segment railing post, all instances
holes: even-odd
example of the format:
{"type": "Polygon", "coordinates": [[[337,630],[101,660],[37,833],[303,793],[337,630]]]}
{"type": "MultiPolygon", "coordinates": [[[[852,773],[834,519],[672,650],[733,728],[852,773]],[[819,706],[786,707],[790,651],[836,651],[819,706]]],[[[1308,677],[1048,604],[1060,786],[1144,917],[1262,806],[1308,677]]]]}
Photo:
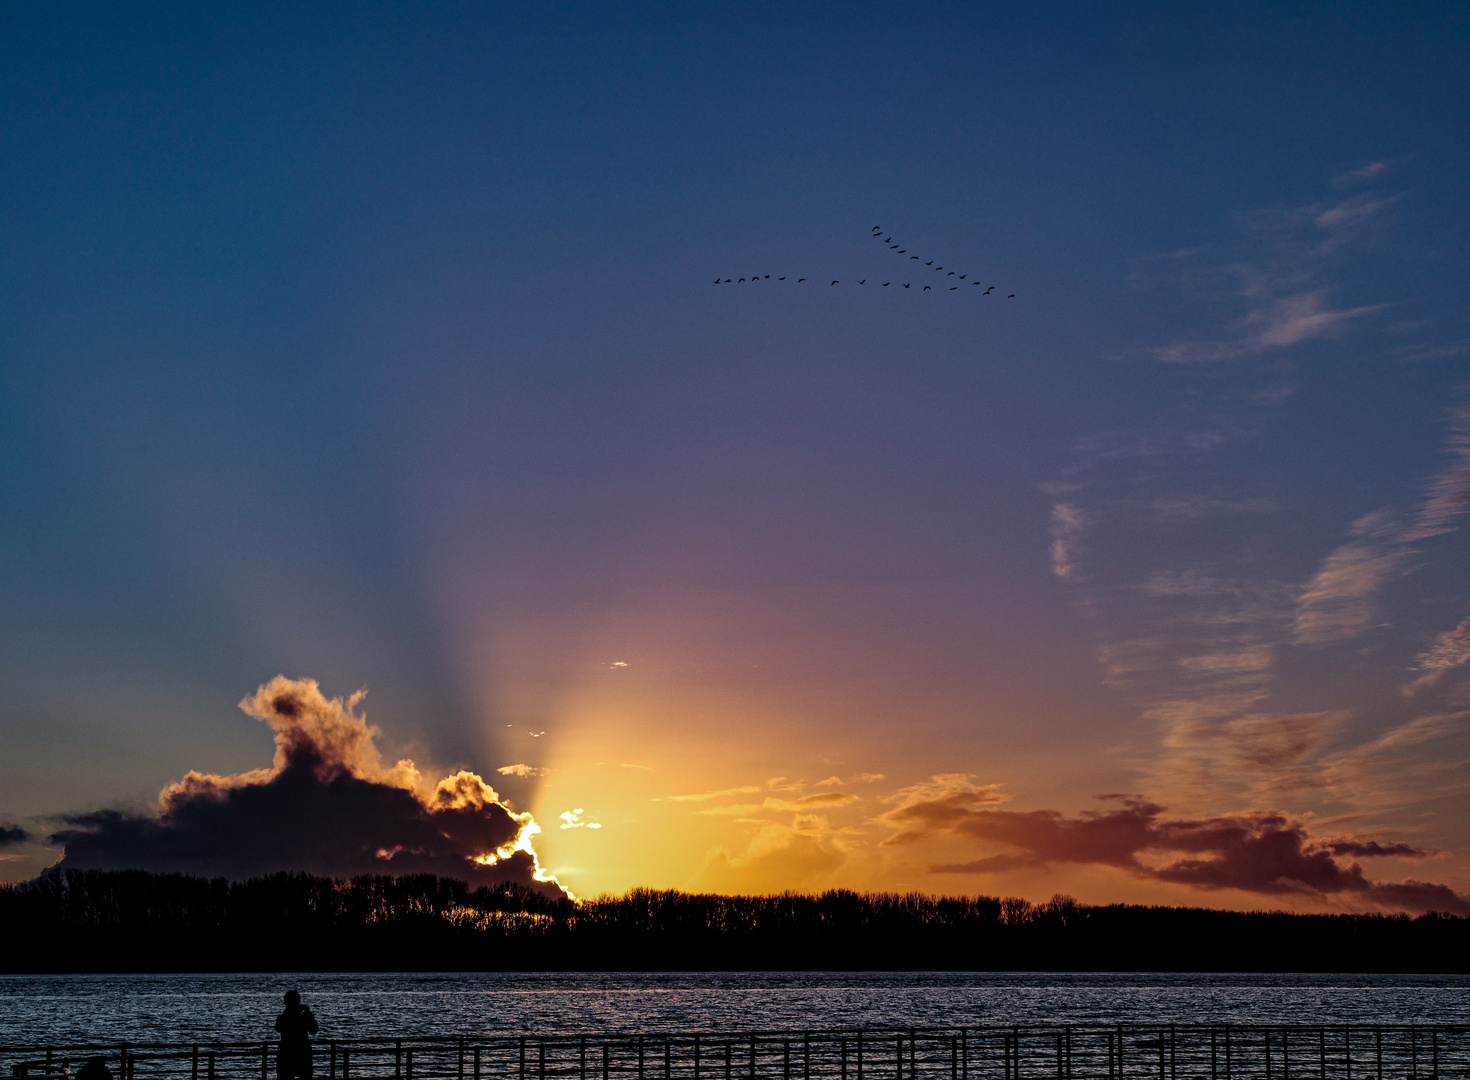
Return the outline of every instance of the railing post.
{"type": "Polygon", "coordinates": [[[1376,1046],[1376,1063],[1377,1067],[1376,1074],[1377,1080],[1383,1080],[1382,1036],[1382,1030],[1381,1026],[1375,1026],[1376,1046]]]}
{"type": "MultiPolygon", "coordinates": [[[[518,1041],[519,1051],[519,1074],[520,1080],[525,1080],[526,1072],[526,1040],[524,1036],[521,1036],[518,1041]]],[[[640,1069],[640,1079],[641,1077],[641,1067],[640,1069]]]]}
{"type": "Polygon", "coordinates": [[[602,1080],[609,1080],[610,1066],[610,1045],[605,1039],[602,1045],[602,1080]]]}
{"type": "Polygon", "coordinates": [[[405,1080],[413,1080],[413,1064],[414,1052],[411,1047],[406,1051],[405,1066],[405,1080]]]}
{"type": "Polygon", "coordinates": [[[337,1042],[333,1039],[330,1043],[329,1066],[329,1080],[336,1080],[337,1056],[337,1042]]]}
{"type": "MultiPolygon", "coordinates": [[[[480,1047],[476,1046],[473,1051],[473,1058],[472,1062],[473,1074],[473,1080],[480,1080],[481,1068],[481,1051],[480,1047]]],[[[345,1058],[344,1061],[344,1080],[347,1080],[345,1073],[345,1058]]]]}
{"type": "Polygon", "coordinates": [[[1282,1068],[1282,1072],[1284,1080],[1290,1080],[1289,1043],[1289,1030],[1283,1026],[1281,1046],[1283,1058],[1282,1068]]]}
{"type": "Polygon", "coordinates": [[[465,1068],[465,1039],[459,1038],[457,1042],[457,1076],[458,1080],[464,1080],[465,1068]]]}
{"type": "Polygon", "coordinates": [[[268,1080],[268,1071],[269,1043],[263,1040],[262,1045],[261,1068],[261,1080],[268,1080]]]}
{"type": "MultiPolygon", "coordinates": [[[[810,1080],[811,1070],[810,1066],[811,1036],[810,1032],[805,1032],[803,1038],[803,1080],[810,1080]]],[[[696,1076],[695,1080],[699,1080],[696,1076]]]]}
{"type": "Polygon", "coordinates": [[[215,1052],[209,1052],[207,1059],[207,1076],[208,1080],[215,1080],[215,1052]]]}
{"type": "Polygon", "coordinates": [[[1432,1067],[1432,1074],[1434,1080],[1438,1080],[1438,1059],[1437,1030],[1431,1030],[1432,1067]]]}
{"type": "Polygon", "coordinates": [[[1271,1047],[1270,1032],[1268,1028],[1264,1033],[1265,1069],[1265,1074],[1266,1080],[1271,1080],[1271,1047]]]}
{"type": "Polygon", "coordinates": [[[951,1035],[950,1039],[951,1059],[951,1080],[959,1080],[959,1037],[951,1035]]]}
{"type": "Polygon", "coordinates": [[[757,1073],[757,1039],[756,1034],[752,1033],[749,1040],[749,1080],[755,1080],[757,1073]]]}
{"type": "Polygon", "coordinates": [[[394,1074],[395,1080],[400,1080],[401,1076],[401,1040],[395,1041],[394,1058],[394,1074]]]}
{"type": "MultiPolygon", "coordinates": [[[[579,1037],[579,1080],[586,1080],[586,1035],[579,1037]]],[[[695,1080],[698,1080],[697,1055],[696,1050],[696,1076],[695,1080]]]]}
{"type": "Polygon", "coordinates": [[[1411,1066],[1410,1077],[1414,1080],[1418,1080],[1417,1073],[1417,1030],[1415,1026],[1411,1024],[1409,1028],[1411,1066]]]}
{"type": "Polygon", "coordinates": [[[1175,1033],[1175,1027],[1172,1023],[1169,1029],[1169,1058],[1170,1080],[1177,1080],[1176,1038],[1175,1033]]]}
{"type": "Polygon", "coordinates": [[[847,1080],[847,1040],[845,1037],[840,1039],[840,1076],[841,1080],[847,1080]]]}
{"type": "Polygon", "coordinates": [[[968,1032],[966,1028],[962,1028],[960,1037],[961,1041],[961,1080],[968,1080],[968,1032]]]}
{"type": "Polygon", "coordinates": [[[1344,1025],[1343,1033],[1344,1035],[1344,1058],[1345,1080],[1351,1080],[1352,1075],[1351,1068],[1351,1029],[1350,1025],[1344,1025]]]}
{"type": "Polygon", "coordinates": [[[644,1047],[644,1037],[640,1034],[637,1038],[637,1072],[638,1080],[644,1080],[644,1060],[645,1056],[644,1047]]]}
{"type": "Polygon", "coordinates": [[[349,1080],[350,1074],[350,1051],[347,1047],[342,1049],[342,1080],[349,1080]]]}
{"type": "Polygon", "coordinates": [[[1210,1067],[1211,1080],[1217,1080],[1217,1030],[1212,1026],[1210,1032],[1210,1048],[1211,1052],[1210,1057],[1210,1067]]]}
{"type": "Polygon", "coordinates": [[[862,1028],[859,1028],[857,1034],[856,1057],[856,1066],[857,1080],[863,1080],[864,1066],[864,1033],[862,1028]]]}
{"type": "Polygon", "coordinates": [[[1326,1080],[1325,1049],[1325,1028],[1319,1028],[1319,1074],[1320,1080],[1326,1080]]]}
{"type": "Polygon", "coordinates": [[[538,1037],[537,1041],[538,1049],[538,1080],[545,1080],[546,1069],[545,1064],[545,1040],[538,1037]]]}
{"type": "MultiPolygon", "coordinates": [[[[671,1074],[671,1039],[666,1037],[664,1041],[664,1080],[670,1080],[671,1074]]],[[[541,1080],[544,1080],[544,1071],[541,1080]]]]}
{"type": "Polygon", "coordinates": [[[1225,1039],[1226,1059],[1225,1080],[1232,1080],[1232,1043],[1231,1030],[1228,1023],[1225,1028],[1225,1039]]]}

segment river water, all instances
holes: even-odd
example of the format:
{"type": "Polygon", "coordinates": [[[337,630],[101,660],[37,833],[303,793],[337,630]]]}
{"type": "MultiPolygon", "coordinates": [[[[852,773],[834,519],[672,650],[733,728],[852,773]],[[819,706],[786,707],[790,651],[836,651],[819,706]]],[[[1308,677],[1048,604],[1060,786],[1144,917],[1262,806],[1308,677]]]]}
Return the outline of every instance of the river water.
{"type": "Polygon", "coordinates": [[[325,1038],[606,1032],[796,1030],[836,1027],[934,1027],[1048,1023],[1470,1023],[1470,976],[943,973],[844,973],[552,974],[518,973],[0,976],[0,1044],[245,1041],[268,1038],[285,989],[296,988],[316,1012],[325,1038]]]}

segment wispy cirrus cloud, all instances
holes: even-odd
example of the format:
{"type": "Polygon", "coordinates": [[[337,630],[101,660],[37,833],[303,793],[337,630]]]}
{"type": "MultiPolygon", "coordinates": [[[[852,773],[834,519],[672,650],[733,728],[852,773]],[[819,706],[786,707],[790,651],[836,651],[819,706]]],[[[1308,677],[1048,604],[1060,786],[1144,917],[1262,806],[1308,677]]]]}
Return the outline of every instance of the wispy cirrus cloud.
{"type": "Polygon", "coordinates": [[[1065,579],[1072,577],[1076,569],[1076,549],[1087,520],[1086,515],[1080,506],[1073,503],[1058,503],[1053,505],[1051,515],[1052,542],[1051,549],[1052,572],[1058,577],[1065,579]]]}
{"type": "Polygon", "coordinates": [[[735,804],[711,807],[696,812],[702,815],[713,816],[744,816],[760,812],[780,811],[787,812],[808,812],[820,809],[830,809],[848,805],[860,801],[860,795],[843,792],[821,792],[790,799],[768,797],[757,804],[735,804]]]}
{"type": "Polygon", "coordinates": [[[1223,340],[1184,341],[1154,348],[1152,354],[1162,362],[1173,364],[1197,364],[1225,362],[1294,346],[1310,341],[1338,336],[1348,322],[1385,309],[1387,304],[1364,305],[1346,308],[1334,308],[1327,303],[1328,289],[1317,289],[1273,300],[1254,308],[1235,322],[1233,335],[1223,340]]]}
{"type": "Polygon", "coordinates": [[[1470,616],[1451,629],[1438,634],[1430,647],[1418,656],[1415,667],[1423,673],[1405,688],[1406,692],[1412,694],[1433,684],[1451,671],[1470,662],[1470,616]]]}
{"type": "Polygon", "coordinates": [[[760,792],[761,788],[752,784],[738,787],[714,790],[703,792],[665,796],[652,801],[689,802],[704,802],[719,798],[738,795],[753,794],[760,792]]]}
{"type": "Polygon", "coordinates": [[[1295,638],[1298,643],[1317,643],[1337,641],[1357,636],[1374,624],[1377,610],[1372,599],[1381,586],[1399,576],[1409,552],[1400,543],[1401,535],[1391,517],[1383,510],[1360,518],[1351,528],[1353,540],[1340,546],[1329,555],[1299,595],[1295,623],[1295,638]]]}
{"type": "MultiPolygon", "coordinates": [[[[1404,535],[1404,540],[1410,542],[1444,534],[1454,530],[1450,522],[1470,508],[1470,396],[1454,412],[1446,445],[1446,452],[1451,462],[1428,483],[1425,501],[1421,506],[1414,524],[1404,535]]],[[[1470,386],[1461,389],[1470,395],[1470,386]]]]}

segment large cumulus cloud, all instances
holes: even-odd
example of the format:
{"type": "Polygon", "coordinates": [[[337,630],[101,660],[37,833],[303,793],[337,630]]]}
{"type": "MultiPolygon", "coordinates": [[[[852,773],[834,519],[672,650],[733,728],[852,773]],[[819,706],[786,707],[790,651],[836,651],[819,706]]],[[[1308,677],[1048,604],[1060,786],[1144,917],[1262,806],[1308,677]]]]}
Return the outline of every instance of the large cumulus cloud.
{"type": "Polygon", "coordinates": [[[1000,808],[1003,798],[991,787],[974,787],[966,776],[946,775],[904,791],[883,820],[897,830],[885,844],[903,844],[940,832],[975,840],[993,852],[966,862],[936,865],[931,869],[944,873],[990,873],[1058,864],[1090,864],[1114,867],[1134,876],[1207,890],[1234,889],[1266,896],[1304,895],[1316,898],[1334,896],[1385,908],[1470,914],[1470,900],[1442,884],[1411,879],[1396,883],[1371,881],[1354,859],[1369,857],[1424,858],[1434,854],[1403,843],[1316,837],[1299,821],[1277,812],[1249,812],[1198,819],[1169,819],[1160,805],[1138,798],[1120,798],[1117,808],[1068,816],[1054,810],[1014,811],[1000,808]]]}
{"type": "Polygon", "coordinates": [[[540,830],[529,814],[514,813],[479,775],[463,770],[432,783],[424,780],[410,759],[384,767],[374,741],[378,733],[357,710],[361,697],[326,698],[314,680],[276,677],[239,703],[244,712],[267,723],[276,733],[272,767],[225,776],[193,772],[161,791],[156,815],[142,816],[109,809],[74,817],[51,840],[64,846],[62,868],[167,871],[243,878],[285,869],[331,875],[436,873],[482,884],[513,882],[560,896],[562,888],[540,868],[530,840],[540,830]]]}

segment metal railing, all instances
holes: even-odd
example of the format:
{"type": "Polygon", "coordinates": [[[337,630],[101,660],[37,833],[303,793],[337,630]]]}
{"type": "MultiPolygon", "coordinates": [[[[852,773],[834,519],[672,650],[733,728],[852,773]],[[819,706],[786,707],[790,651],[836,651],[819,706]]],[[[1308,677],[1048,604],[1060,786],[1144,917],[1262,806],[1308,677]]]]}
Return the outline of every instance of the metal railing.
{"type": "MultiPolygon", "coordinates": [[[[679,1034],[662,1033],[318,1040],[312,1054],[315,1080],[908,1080],[1470,1080],[1470,1027],[1458,1025],[1351,1025],[1324,1026],[1162,1025],[1068,1025],[679,1034]]],[[[87,1061],[100,1058],[118,1080],[273,1080],[278,1044],[265,1041],[244,1043],[0,1046],[0,1061],[9,1061],[14,1078],[62,1078],[78,1072],[87,1061]]]]}

